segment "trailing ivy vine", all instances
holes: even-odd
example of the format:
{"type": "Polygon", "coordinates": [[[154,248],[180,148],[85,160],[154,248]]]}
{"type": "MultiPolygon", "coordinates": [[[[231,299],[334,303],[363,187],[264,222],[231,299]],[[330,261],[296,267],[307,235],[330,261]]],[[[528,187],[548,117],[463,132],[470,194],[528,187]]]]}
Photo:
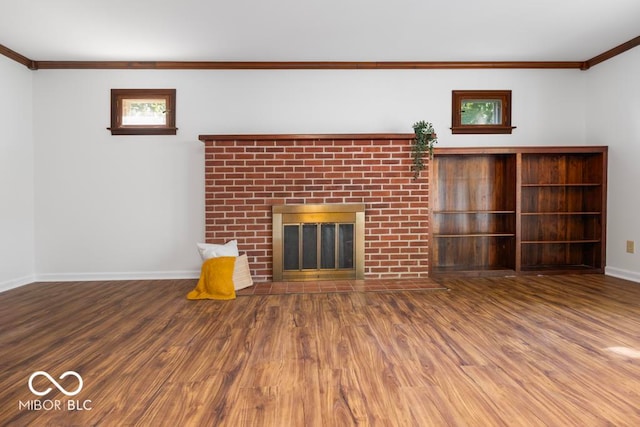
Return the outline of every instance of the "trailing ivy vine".
{"type": "Polygon", "coordinates": [[[418,178],[421,172],[425,167],[424,156],[427,152],[430,160],[433,156],[433,147],[437,142],[437,136],[431,122],[419,121],[413,124],[413,127],[415,135],[413,140],[412,149],[412,155],[413,161],[412,170],[414,174],[414,179],[418,178]]]}

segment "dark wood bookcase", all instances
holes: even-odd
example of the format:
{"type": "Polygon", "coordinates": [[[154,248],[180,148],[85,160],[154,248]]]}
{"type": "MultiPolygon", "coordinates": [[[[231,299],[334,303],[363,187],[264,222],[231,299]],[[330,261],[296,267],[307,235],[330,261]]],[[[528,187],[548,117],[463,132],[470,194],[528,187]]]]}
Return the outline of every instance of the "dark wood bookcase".
{"type": "Polygon", "coordinates": [[[431,235],[431,273],[435,275],[448,274],[514,274],[580,272],[603,273],[605,264],[607,147],[506,147],[484,148],[437,148],[431,164],[431,235]]]}

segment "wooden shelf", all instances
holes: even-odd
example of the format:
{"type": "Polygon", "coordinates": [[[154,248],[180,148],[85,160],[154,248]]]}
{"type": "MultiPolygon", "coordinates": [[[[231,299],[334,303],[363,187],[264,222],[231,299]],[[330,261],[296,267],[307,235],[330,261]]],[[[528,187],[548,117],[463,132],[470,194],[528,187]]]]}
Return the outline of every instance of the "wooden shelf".
{"type": "Polygon", "coordinates": [[[568,244],[591,243],[600,243],[601,241],[597,239],[584,239],[582,240],[543,240],[537,241],[533,240],[521,241],[522,244],[568,244]]]}
{"type": "Polygon", "coordinates": [[[522,271],[535,271],[537,266],[540,271],[585,271],[600,272],[604,269],[606,189],[606,159],[607,150],[603,147],[600,152],[583,152],[578,149],[567,148],[563,152],[539,153],[527,153],[521,155],[521,198],[520,263],[522,271]]]}
{"type": "Polygon", "coordinates": [[[602,185],[601,183],[530,183],[528,184],[522,184],[522,187],[578,187],[598,187],[602,185]]]}
{"type": "Polygon", "coordinates": [[[574,264],[570,265],[566,264],[552,265],[545,265],[535,264],[537,265],[527,266],[523,265],[521,269],[522,272],[526,272],[547,273],[551,272],[566,273],[587,272],[591,272],[594,270],[593,266],[581,264],[582,265],[574,264]]]}
{"type": "Polygon", "coordinates": [[[525,273],[529,272],[530,273],[560,274],[577,273],[602,273],[602,270],[598,269],[594,269],[593,266],[587,265],[570,265],[566,264],[552,265],[543,265],[537,264],[532,266],[528,266],[522,265],[521,272],[525,273]]]}
{"type": "Polygon", "coordinates": [[[538,270],[542,272],[603,272],[605,263],[606,187],[607,147],[485,147],[481,148],[441,148],[436,150],[431,169],[431,271],[435,274],[480,274],[500,272],[529,274],[538,270]]]}
{"type": "Polygon", "coordinates": [[[473,211],[433,211],[434,214],[469,214],[473,215],[478,214],[516,214],[515,210],[491,210],[493,211],[485,210],[475,210],[473,211]]]}
{"type": "Polygon", "coordinates": [[[434,234],[433,237],[436,238],[457,238],[480,237],[514,237],[516,233],[471,233],[467,234],[434,234]]]}
{"type": "Polygon", "coordinates": [[[437,155],[434,159],[432,171],[434,177],[431,181],[432,209],[432,260],[433,272],[439,274],[455,272],[467,274],[477,271],[497,273],[515,270],[516,226],[516,200],[515,193],[516,171],[516,158],[514,154],[504,153],[475,153],[471,155],[456,154],[450,155],[437,155]]]}
{"type": "Polygon", "coordinates": [[[603,213],[600,211],[581,212],[575,211],[570,211],[572,212],[564,211],[560,212],[556,211],[552,212],[522,212],[521,215],[524,216],[530,216],[553,215],[600,215],[603,213]]]}

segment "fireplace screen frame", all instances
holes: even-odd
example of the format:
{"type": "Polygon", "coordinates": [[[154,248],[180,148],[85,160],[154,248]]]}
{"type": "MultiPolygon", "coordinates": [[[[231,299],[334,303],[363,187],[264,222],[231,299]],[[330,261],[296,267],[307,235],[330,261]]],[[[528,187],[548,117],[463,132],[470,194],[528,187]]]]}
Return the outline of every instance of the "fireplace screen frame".
{"type": "Polygon", "coordinates": [[[364,204],[305,204],[295,205],[274,205],[272,209],[273,281],[342,280],[354,279],[359,280],[364,279],[364,240],[365,208],[364,204]],[[284,270],[284,225],[313,224],[321,225],[330,223],[339,224],[354,224],[354,269],[337,268],[327,269],[312,269],[284,270]]]}

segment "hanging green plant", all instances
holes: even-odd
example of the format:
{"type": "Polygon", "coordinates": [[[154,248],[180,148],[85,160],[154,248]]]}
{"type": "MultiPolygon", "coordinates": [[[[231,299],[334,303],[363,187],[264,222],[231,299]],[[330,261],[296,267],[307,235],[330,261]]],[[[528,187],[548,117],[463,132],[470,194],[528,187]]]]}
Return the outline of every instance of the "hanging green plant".
{"type": "Polygon", "coordinates": [[[427,152],[430,160],[433,156],[433,152],[434,146],[437,142],[437,136],[431,122],[419,121],[413,124],[413,127],[415,135],[413,140],[412,149],[412,153],[413,163],[412,170],[414,174],[414,179],[418,178],[421,172],[425,167],[424,156],[427,152]]]}

